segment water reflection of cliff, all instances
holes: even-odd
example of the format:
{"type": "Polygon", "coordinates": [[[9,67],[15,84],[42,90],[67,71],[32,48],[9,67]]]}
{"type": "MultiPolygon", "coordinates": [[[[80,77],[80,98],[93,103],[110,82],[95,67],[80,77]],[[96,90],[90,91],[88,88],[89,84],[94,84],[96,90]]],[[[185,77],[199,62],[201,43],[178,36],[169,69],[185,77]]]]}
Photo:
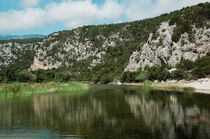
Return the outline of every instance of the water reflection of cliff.
{"type": "MultiPolygon", "coordinates": [[[[165,95],[145,94],[137,97],[136,95],[130,95],[130,94],[125,96],[125,101],[129,104],[130,108],[131,111],[136,119],[141,118],[143,118],[143,120],[146,124],[153,131],[157,130],[158,128],[162,130],[161,132],[163,132],[167,139],[168,137],[173,138],[174,136],[179,138],[190,137],[209,138],[210,136],[210,117],[209,108],[208,110],[200,108],[195,104],[193,104],[189,106],[184,105],[185,102],[180,102],[177,97],[176,95],[165,95]],[[183,135],[179,137],[179,136],[182,131],[183,135]],[[160,98],[163,97],[165,98],[160,98]]],[[[183,94],[182,97],[184,97],[183,94]]]]}
{"type": "Polygon", "coordinates": [[[29,126],[35,128],[46,128],[60,134],[65,133],[79,134],[90,136],[107,136],[124,137],[129,136],[147,138],[159,137],[164,138],[210,138],[210,106],[205,102],[209,100],[209,96],[185,94],[175,94],[164,92],[147,91],[135,89],[117,89],[105,90],[98,90],[92,93],[74,97],[70,96],[56,95],[40,95],[31,97],[27,99],[17,99],[10,101],[1,102],[0,107],[1,111],[0,116],[0,128],[19,126],[29,126]]]}

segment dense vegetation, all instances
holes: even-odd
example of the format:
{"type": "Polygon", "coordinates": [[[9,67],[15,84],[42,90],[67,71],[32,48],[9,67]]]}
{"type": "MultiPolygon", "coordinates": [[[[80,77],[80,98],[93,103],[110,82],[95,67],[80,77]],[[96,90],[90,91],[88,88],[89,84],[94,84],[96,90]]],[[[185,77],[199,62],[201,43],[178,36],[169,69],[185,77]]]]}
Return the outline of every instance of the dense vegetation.
{"type": "MultiPolygon", "coordinates": [[[[80,81],[91,81],[97,83],[108,83],[119,79],[124,82],[137,82],[147,80],[153,80],[182,79],[191,79],[204,77],[209,75],[209,57],[205,57],[200,59],[195,62],[192,62],[184,60],[179,64],[177,66],[177,70],[171,73],[168,71],[171,67],[164,65],[157,67],[148,67],[142,72],[140,68],[138,72],[123,72],[128,63],[130,55],[133,51],[140,50],[142,46],[147,40],[151,32],[157,35],[152,36],[157,38],[158,34],[156,32],[162,22],[169,21],[170,25],[177,24],[172,38],[174,42],[178,41],[182,33],[186,32],[191,35],[189,37],[192,42],[194,33],[191,26],[195,25],[199,27],[209,27],[208,20],[210,20],[210,3],[204,3],[191,7],[183,8],[182,10],[176,11],[169,14],[164,14],[158,17],[144,20],[127,23],[93,26],[85,26],[69,31],[60,31],[58,36],[48,40],[40,39],[11,40],[7,41],[0,41],[0,44],[11,42],[14,46],[15,43],[22,44],[28,44],[22,51],[12,50],[12,53],[18,58],[13,60],[9,65],[0,67],[0,82],[12,82],[16,81],[23,82],[45,82],[54,80],[66,82],[75,80],[80,81]],[[79,41],[84,43],[87,38],[94,46],[90,49],[101,51],[106,51],[104,56],[102,62],[91,69],[89,66],[92,61],[95,57],[91,56],[84,60],[78,61],[74,58],[70,59],[68,55],[62,59],[56,55],[59,52],[64,55],[67,53],[62,49],[62,44],[64,44],[67,39],[75,40],[74,35],[74,31],[79,31],[79,41]],[[43,50],[47,49],[52,42],[58,41],[59,43],[52,48],[51,51],[47,51],[47,55],[43,59],[50,57],[53,62],[57,61],[73,63],[69,66],[62,65],[59,69],[45,70],[41,70],[30,72],[28,70],[32,64],[35,55],[36,49],[40,47],[39,42],[43,41],[45,47],[41,48],[43,50]],[[99,36],[103,36],[106,38],[119,32],[119,37],[128,40],[123,42],[116,39],[110,38],[116,43],[116,47],[108,47],[106,50],[101,47],[104,41],[103,37],[96,37],[99,36]]],[[[0,61],[5,61],[4,57],[0,57],[0,61]]],[[[45,38],[49,38],[54,35],[52,34],[45,38]]]]}
{"type": "Polygon", "coordinates": [[[171,67],[167,65],[148,67],[143,71],[131,72],[124,72],[121,77],[121,81],[124,82],[142,82],[148,80],[155,81],[155,80],[159,81],[174,80],[183,80],[183,79],[187,80],[191,80],[201,78],[209,77],[210,75],[210,56],[206,56],[206,57],[201,58],[193,62],[189,60],[181,60],[181,62],[176,66],[176,70],[170,72],[171,67]]]}

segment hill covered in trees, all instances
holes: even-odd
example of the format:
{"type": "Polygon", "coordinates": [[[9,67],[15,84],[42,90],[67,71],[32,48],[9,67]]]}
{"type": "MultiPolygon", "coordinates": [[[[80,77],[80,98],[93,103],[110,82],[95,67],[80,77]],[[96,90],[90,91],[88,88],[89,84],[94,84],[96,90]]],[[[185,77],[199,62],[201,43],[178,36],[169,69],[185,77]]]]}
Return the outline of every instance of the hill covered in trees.
{"type": "Polygon", "coordinates": [[[116,24],[80,27],[72,30],[65,30],[51,34],[42,39],[6,40],[0,42],[0,82],[13,81],[36,81],[38,82],[56,80],[62,81],[77,80],[105,83],[111,82],[115,80],[119,80],[127,82],[150,80],[183,79],[191,79],[209,76],[209,71],[210,67],[209,63],[210,49],[210,3],[206,2],[191,7],[187,7],[169,14],[164,14],[157,17],[138,21],[116,24]],[[176,68],[175,71],[170,69],[176,68]]]}

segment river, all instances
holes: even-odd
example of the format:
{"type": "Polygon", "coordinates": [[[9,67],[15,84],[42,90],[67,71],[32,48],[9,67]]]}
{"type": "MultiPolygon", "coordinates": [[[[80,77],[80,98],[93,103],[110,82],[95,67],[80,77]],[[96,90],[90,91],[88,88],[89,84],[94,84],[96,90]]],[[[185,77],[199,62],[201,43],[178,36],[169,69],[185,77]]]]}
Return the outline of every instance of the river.
{"type": "Polygon", "coordinates": [[[44,139],[89,138],[100,138],[104,139],[111,138],[121,138],[125,139],[136,138],[150,139],[154,138],[173,139],[182,139],[201,138],[205,139],[210,138],[210,95],[205,94],[187,93],[174,92],[153,90],[145,88],[130,86],[102,85],[94,85],[89,91],[78,92],[78,95],[71,95],[71,93],[54,93],[36,94],[29,96],[24,96],[5,98],[0,98],[0,138],[5,139],[44,139]]]}

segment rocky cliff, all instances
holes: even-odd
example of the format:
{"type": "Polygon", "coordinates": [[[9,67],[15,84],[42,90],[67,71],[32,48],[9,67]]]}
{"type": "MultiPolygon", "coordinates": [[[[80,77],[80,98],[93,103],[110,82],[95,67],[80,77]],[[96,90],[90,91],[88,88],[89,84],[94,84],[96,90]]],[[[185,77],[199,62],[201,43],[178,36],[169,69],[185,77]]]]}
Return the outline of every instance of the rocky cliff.
{"type": "MultiPolygon", "coordinates": [[[[172,39],[173,31],[176,26],[177,25],[174,25],[170,26],[168,22],[162,22],[160,26],[160,27],[156,33],[158,36],[157,38],[153,38],[154,34],[152,32],[150,35],[147,42],[144,44],[140,51],[135,51],[130,57],[129,63],[125,70],[126,71],[136,71],[140,68],[144,69],[147,66],[159,66],[162,64],[168,64],[174,67],[183,59],[194,61],[199,58],[205,56],[209,53],[210,53],[210,28],[196,28],[195,24],[193,27],[194,37],[194,39],[192,43],[189,39],[189,34],[185,32],[184,34],[181,34],[181,37],[178,42],[173,42],[172,39]]],[[[208,22],[208,25],[210,25],[210,22],[208,22]]]]}
{"type": "Polygon", "coordinates": [[[182,10],[173,12],[169,14],[164,14],[155,18],[132,22],[126,23],[95,26],[86,26],[68,31],[62,31],[51,34],[43,39],[13,40],[0,41],[0,68],[2,72],[8,71],[8,69],[19,72],[24,70],[35,71],[40,69],[45,70],[58,69],[61,71],[67,71],[78,76],[80,75],[86,78],[84,80],[92,80],[92,78],[100,78],[100,76],[108,76],[113,79],[120,76],[125,71],[130,71],[132,72],[141,69],[143,70],[146,66],[159,66],[163,64],[167,64],[173,67],[183,59],[188,59],[192,61],[210,54],[210,3],[204,3],[191,7],[183,8],[182,10]]]}

